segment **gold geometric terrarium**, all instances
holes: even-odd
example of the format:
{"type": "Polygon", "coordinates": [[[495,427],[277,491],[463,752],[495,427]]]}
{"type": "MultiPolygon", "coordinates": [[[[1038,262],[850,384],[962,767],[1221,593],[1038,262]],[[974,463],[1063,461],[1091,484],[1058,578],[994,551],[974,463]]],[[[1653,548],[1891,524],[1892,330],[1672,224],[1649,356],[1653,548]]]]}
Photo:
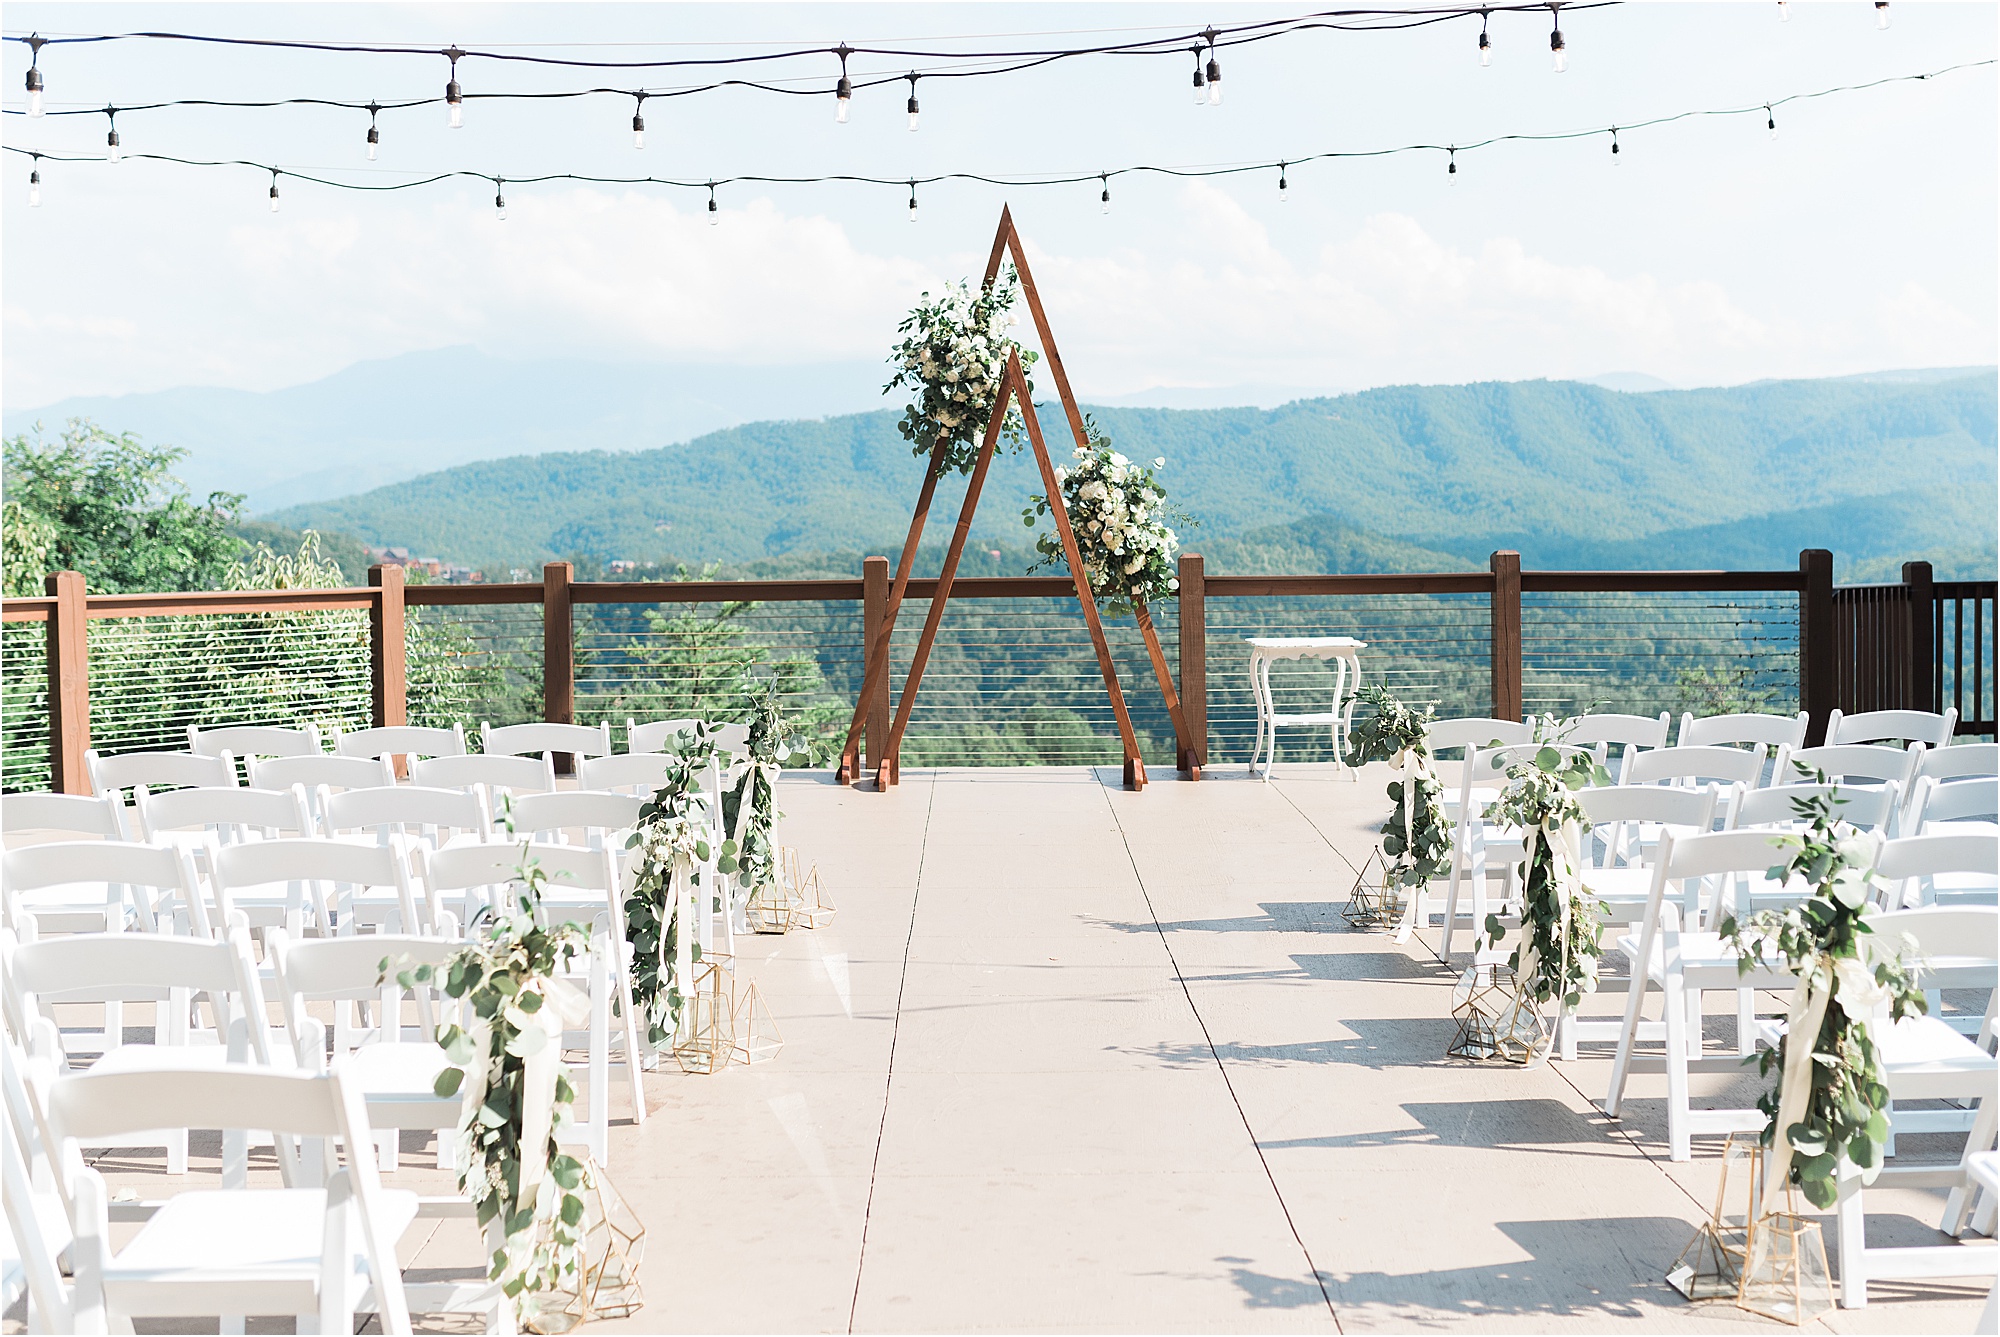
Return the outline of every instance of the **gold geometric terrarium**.
{"type": "Polygon", "coordinates": [[[1820,1223],[1793,1212],[1771,1212],[1758,1216],[1750,1228],[1745,1263],[1736,1304],[1741,1308],[1775,1320],[1801,1326],[1835,1307],[1820,1223]]]}
{"type": "Polygon", "coordinates": [[[1513,969],[1496,962],[1480,962],[1468,968],[1453,988],[1452,1013],[1457,1029],[1445,1056],[1478,1060],[1496,1059],[1515,1064],[1531,1064],[1543,1051],[1549,1036],[1547,1023],[1532,999],[1522,997],[1513,969]]]}
{"type": "Polygon", "coordinates": [[[754,933],[781,935],[795,927],[801,900],[797,892],[780,877],[753,890],[746,904],[745,917],[748,925],[754,933]]]}
{"type": "Polygon", "coordinates": [[[584,1211],[578,1271],[566,1277],[526,1320],[526,1327],[537,1333],[564,1333],[592,1320],[628,1318],[644,1305],[638,1275],[643,1258],[646,1230],[631,1207],[594,1162],[588,1165],[581,1189],[584,1211]]]}
{"type": "Polygon", "coordinates": [[[735,994],[733,1001],[732,1029],[734,1061],[748,1065],[765,1061],[775,1057],[783,1048],[784,1040],[755,983],[751,981],[735,994]]]}
{"type": "Polygon", "coordinates": [[[1722,1169],[1712,1216],[1701,1224],[1666,1276],[1667,1283],[1691,1301],[1738,1299],[1747,1244],[1748,1222],[1753,1214],[1763,1160],[1761,1147],[1755,1138],[1742,1139],[1732,1133],[1724,1145],[1722,1169]],[[1728,1212],[1732,1198],[1740,1204],[1740,1215],[1728,1212]]]}
{"type": "Polygon", "coordinates": [[[1372,851],[1368,861],[1358,873],[1347,902],[1340,912],[1352,928],[1371,929],[1398,923],[1403,913],[1403,888],[1393,877],[1378,848],[1372,851]]]}
{"type": "Polygon", "coordinates": [[[794,928],[816,929],[828,926],[837,909],[825,892],[816,864],[806,871],[796,847],[784,846],[781,850],[782,881],[796,898],[791,924],[794,928]]]}
{"type": "Polygon", "coordinates": [[[735,1044],[733,991],[719,956],[711,953],[694,965],[692,987],[683,997],[678,1027],[671,1044],[671,1055],[685,1073],[712,1074],[726,1067],[733,1058],[735,1044]]]}

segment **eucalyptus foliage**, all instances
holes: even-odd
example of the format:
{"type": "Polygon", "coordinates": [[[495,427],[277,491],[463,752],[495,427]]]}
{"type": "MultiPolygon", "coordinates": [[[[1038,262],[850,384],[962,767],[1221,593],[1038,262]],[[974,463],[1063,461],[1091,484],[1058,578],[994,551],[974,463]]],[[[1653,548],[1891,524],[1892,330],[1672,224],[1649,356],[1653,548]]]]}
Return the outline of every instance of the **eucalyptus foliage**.
{"type": "MultiPolygon", "coordinates": [[[[1569,1009],[1596,990],[1602,919],[1609,909],[1584,886],[1581,877],[1581,843],[1592,827],[1576,793],[1585,786],[1610,784],[1608,772],[1587,751],[1559,746],[1562,726],[1550,716],[1536,720],[1537,741],[1542,744],[1531,758],[1509,764],[1501,797],[1486,810],[1486,818],[1519,828],[1524,834],[1528,857],[1523,892],[1522,935],[1509,959],[1523,996],[1542,1004],[1556,997],[1569,1009]]],[[[1489,914],[1485,926],[1489,944],[1497,944],[1506,932],[1497,915],[1489,914]]]]}
{"type": "MultiPolygon", "coordinates": [[[[1817,1034],[1811,1038],[1810,1089],[1801,1118],[1784,1130],[1792,1153],[1789,1175],[1816,1208],[1831,1208],[1838,1196],[1837,1168],[1843,1152],[1870,1183],[1879,1172],[1889,1131],[1890,1094],[1871,1027],[1885,1017],[1891,1022],[1928,1011],[1911,944],[1878,941],[1867,921],[1870,874],[1877,846],[1838,818],[1838,789],[1793,799],[1794,810],[1806,825],[1802,832],[1773,835],[1772,843],[1790,856],[1769,870],[1769,877],[1784,884],[1800,879],[1813,889],[1808,898],[1787,908],[1724,919],[1719,930],[1739,951],[1739,970],[1745,974],[1765,963],[1767,948],[1796,974],[1799,988],[1828,997],[1817,1034]]],[[[1757,1107],[1768,1117],[1761,1139],[1766,1146],[1776,1145],[1787,1050],[1800,1039],[1787,1030],[1775,1048],[1761,1047],[1757,1057],[1760,1077],[1778,1073],[1780,1079],[1761,1095],[1757,1107]]],[[[1815,783],[1826,783],[1825,773],[1800,767],[1815,783]]]]}
{"type": "Polygon", "coordinates": [[[1419,887],[1450,872],[1450,835],[1443,808],[1443,788],[1431,765],[1426,733],[1435,716],[1430,707],[1412,708],[1379,684],[1362,688],[1353,699],[1374,708],[1350,733],[1348,764],[1356,767],[1382,760],[1401,767],[1408,760],[1409,793],[1402,778],[1388,784],[1387,793],[1396,806],[1380,830],[1390,878],[1396,885],[1419,887]]]}
{"type": "MultiPolygon", "coordinates": [[[[942,467],[971,472],[1001,388],[1009,354],[1018,352],[1025,372],[1038,358],[1006,333],[1019,319],[1011,312],[1019,294],[1019,278],[1010,264],[994,282],[974,293],[966,281],[951,282],[935,300],[928,290],[897,330],[906,336],[887,359],[896,370],[883,392],[907,386],[919,396],[907,406],[898,428],[917,456],[928,455],[941,440],[946,446],[942,467]]],[[[1004,439],[1018,447],[1022,426],[1017,407],[1009,410],[1004,439]]]]}
{"type": "Polygon", "coordinates": [[[751,711],[746,749],[749,759],[740,782],[723,794],[724,829],[735,834],[735,861],[740,882],[753,893],[775,884],[779,876],[774,831],[781,815],[776,806],[775,781],[787,759],[794,755],[795,722],[786,715],[783,695],[773,686],[768,686],[755,698],[751,711]],[[749,806],[747,816],[743,815],[746,801],[749,806]]]}
{"type": "MultiPolygon", "coordinates": [[[[1085,417],[1085,434],[1089,444],[1073,449],[1074,463],[1054,470],[1093,596],[1103,601],[1110,616],[1128,615],[1136,607],[1176,595],[1179,587],[1173,555],[1179,539],[1168,523],[1167,499],[1154,471],[1166,466],[1162,456],[1149,467],[1118,453],[1092,418],[1085,417]]],[[[1052,528],[1036,537],[1036,548],[1040,556],[1033,569],[1068,563],[1061,535],[1052,528]]],[[[1051,514],[1052,502],[1046,494],[1036,494],[1022,515],[1028,528],[1051,514]]]]}
{"type": "MultiPolygon", "coordinates": [[[[640,821],[626,844],[637,852],[633,861],[633,887],[626,903],[627,936],[632,949],[633,1000],[647,1026],[649,1042],[656,1046],[669,1040],[676,1030],[682,1002],[681,981],[674,977],[679,933],[687,931],[674,912],[673,885],[677,872],[691,880],[700,895],[711,899],[721,894],[720,886],[702,886],[701,874],[713,853],[717,873],[725,876],[737,870],[735,843],[726,839],[713,851],[708,840],[710,815],[702,778],[716,755],[716,743],[706,724],[699,722],[677,737],[667,755],[665,780],[641,808],[640,821]]],[[[700,945],[690,943],[693,959],[700,959],[700,945]]]]}

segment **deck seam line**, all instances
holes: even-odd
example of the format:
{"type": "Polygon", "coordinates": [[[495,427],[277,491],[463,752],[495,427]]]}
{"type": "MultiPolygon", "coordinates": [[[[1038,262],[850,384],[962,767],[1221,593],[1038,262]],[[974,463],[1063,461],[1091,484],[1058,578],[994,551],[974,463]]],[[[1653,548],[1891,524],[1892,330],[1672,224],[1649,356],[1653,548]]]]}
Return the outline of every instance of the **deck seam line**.
{"type": "Polygon", "coordinates": [[[918,906],[928,845],[928,838],[937,790],[937,781],[934,773],[930,783],[912,898],[910,919],[905,942],[885,1078],[882,1111],[871,1168],[860,1243],[857,1253],[856,1280],[850,1302],[850,1314],[847,1330],[851,1335],[855,1330],[875,1188],[877,1183],[892,1089],[894,1063],[918,906]]]}
{"type": "MultiPolygon", "coordinates": [[[[1640,1142],[1629,1126],[1622,1120],[1613,1120],[1603,1114],[1602,1106],[1584,1091],[1567,1070],[1549,1061],[1550,1068],[1576,1095],[1594,1116],[1603,1117],[1610,1123],[1612,1130],[1648,1163],[1656,1169],[1700,1212],[1705,1214],[1707,1209],[1691,1190],[1672,1174],[1669,1161],[1663,1161],[1640,1142]]],[[[1353,869],[1354,865],[1331,839],[1292,797],[1285,789],[1278,788],[1279,793],[1349,868],[1353,869]]],[[[1424,930],[1419,929],[1411,935],[1433,958],[1449,970],[1452,966],[1424,936],[1424,930]]]]}
{"type": "Polygon", "coordinates": [[[1321,1294],[1337,1333],[1344,1334],[1345,1329],[1327,1286],[1325,1275],[1320,1270],[1302,1236],[1229,1075],[1171,946],[1147,888],[1128,834],[1121,821],[1108,786],[1103,789],[1105,801],[1127,851],[1135,878],[1156,932],[1209,1051],[1293,1237],[1321,1294]]]}

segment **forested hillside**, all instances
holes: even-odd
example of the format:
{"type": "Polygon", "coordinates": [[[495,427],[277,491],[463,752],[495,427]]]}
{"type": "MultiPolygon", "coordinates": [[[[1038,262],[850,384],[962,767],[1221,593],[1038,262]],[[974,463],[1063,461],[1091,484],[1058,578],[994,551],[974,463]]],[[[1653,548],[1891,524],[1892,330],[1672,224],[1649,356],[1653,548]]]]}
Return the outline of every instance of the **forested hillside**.
{"type": "MultiPolygon", "coordinates": [[[[1492,547],[1517,547],[1531,566],[1791,566],[1801,546],[1833,547],[1846,573],[1924,556],[1951,573],[1991,570],[1994,548],[1996,378],[1990,372],[1929,384],[1828,380],[1633,394],[1564,381],[1391,388],[1261,410],[1098,409],[1093,414],[1122,450],[1136,457],[1165,456],[1172,498],[1200,523],[1185,536],[1223,570],[1391,570],[1481,563],[1492,547]]],[[[894,551],[923,471],[895,430],[893,412],[821,420],[750,424],[654,451],[545,454],[463,466],[345,499],[291,508],[268,517],[286,525],[323,527],[498,571],[561,557],[739,563],[790,554],[894,551]]],[[[1034,487],[1032,462],[1016,454],[997,462],[975,531],[988,543],[1021,541],[1020,509],[1034,487]]],[[[940,524],[956,511],[957,487],[941,493],[940,524]]]]}

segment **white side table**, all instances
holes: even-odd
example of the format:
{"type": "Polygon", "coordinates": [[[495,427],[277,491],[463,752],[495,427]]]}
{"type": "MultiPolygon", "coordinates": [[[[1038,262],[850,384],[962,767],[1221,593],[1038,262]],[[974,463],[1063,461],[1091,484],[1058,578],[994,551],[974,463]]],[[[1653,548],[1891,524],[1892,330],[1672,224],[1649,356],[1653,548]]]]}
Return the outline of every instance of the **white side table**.
{"type": "Polygon", "coordinates": [[[1244,638],[1251,649],[1250,668],[1258,717],[1257,735],[1250,761],[1251,774],[1258,774],[1257,761],[1268,739],[1270,749],[1261,774],[1268,781],[1277,750],[1278,727],[1328,726],[1341,769],[1351,771],[1344,759],[1354,704],[1349,698],[1359,689],[1361,679],[1358,653],[1367,644],[1349,636],[1244,638]],[[1280,715],[1276,711],[1270,679],[1270,665],[1277,660],[1313,658],[1329,662],[1335,675],[1331,708],[1324,712],[1280,715]]]}

